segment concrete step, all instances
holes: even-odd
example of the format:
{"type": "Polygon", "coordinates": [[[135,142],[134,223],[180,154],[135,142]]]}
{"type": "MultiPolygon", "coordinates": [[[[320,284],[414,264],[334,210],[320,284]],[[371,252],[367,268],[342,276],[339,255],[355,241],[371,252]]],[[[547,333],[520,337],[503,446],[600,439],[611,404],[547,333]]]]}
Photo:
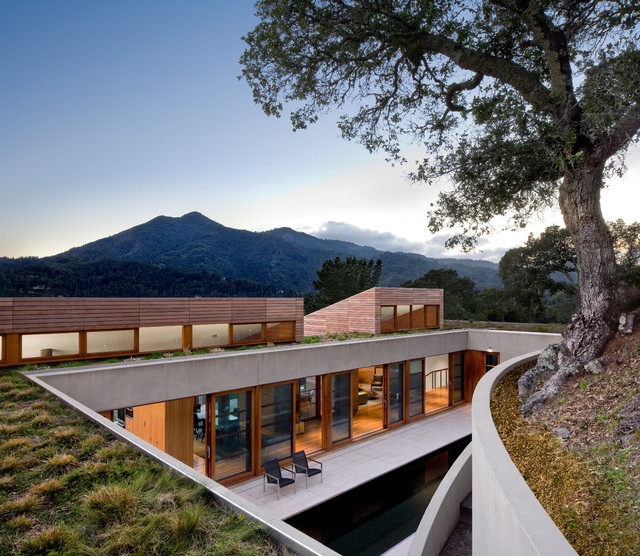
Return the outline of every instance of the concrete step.
{"type": "Polygon", "coordinates": [[[467,524],[471,527],[472,519],[472,496],[470,492],[469,495],[461,502],[460,507],[460,522],[467,524]]]}

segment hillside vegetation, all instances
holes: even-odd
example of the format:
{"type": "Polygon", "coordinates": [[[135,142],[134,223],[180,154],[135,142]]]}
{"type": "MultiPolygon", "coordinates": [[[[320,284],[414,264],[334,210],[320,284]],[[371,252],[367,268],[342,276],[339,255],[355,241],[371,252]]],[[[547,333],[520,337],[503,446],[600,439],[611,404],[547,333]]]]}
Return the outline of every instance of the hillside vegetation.
{"type": "Polygon", "coordinates": [[[484,261],[428,258],[418,254],[385,252],[343,241],[321,239],[286,228],[257,233],[228,228],[194,211],[179,218],[162,216],[114,235],[48,258],[0,259],[0,296],[49,295],[80,296],[98,295],[149,296],[244,296],[265,295],[264,290],[270,295],[301,295],[312,290],[317,270],[326,259],[351,256],[382,260],[381,286],[395,286],[407,280],[414,279],[435,268],[455,268],[462,275],[470,277],[479,289],[500,286],[496,264],[484,261]],[[118,278],[123,272],[128,275],[128,281],[118,278]]]}

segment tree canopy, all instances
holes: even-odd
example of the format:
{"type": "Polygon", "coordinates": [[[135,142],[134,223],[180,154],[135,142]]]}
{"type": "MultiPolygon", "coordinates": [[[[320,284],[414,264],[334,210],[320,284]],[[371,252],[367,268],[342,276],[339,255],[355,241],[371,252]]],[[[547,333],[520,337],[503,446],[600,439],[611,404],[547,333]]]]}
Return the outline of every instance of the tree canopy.
{"type": "Polygon", "coordinates": [[[448,175],[428,220],[432,231],[463,227],[448,243],[471,247],[479,235],[491,232],[494,216],[510,216],[512,226],[525,226],[530,216],[558,202],[576,253],[580,292],[580,309],[564,331],[565,362],[572,360],[577,369],[597,355],[615,329],[619,312],[640,301],[640,294],[619,279],[611,236],[602,217],[599,195],[610,172],[622,171],[624,154],[640,135],[640,4],[631,0],[258,0],[255,10],[261,22],[243,38],[248,46],[241,58],[243,76],[253,90],[254,99],[268,115],[280,116],[288,103],[294,129],[302,129],[333,108],[342,111],[339,125],[345,138],[361,141],[370,151],[384,149],[394,160],[403,160],[405,141],[418,141],[424,146],[425,157],[416,163],[412,178],[431,182],[448,175]]]}
{"type": "Polygon", "coordinates": [[[372,259],[349,257],[343,260],[339,257],[332,259],[325,260],[317,271],[317,279],[313,282],[315,293],[305,296],[305,312],[309,313],[320,309],[378,285],[382,264],[379,258],[376,262],[372,259]]]}

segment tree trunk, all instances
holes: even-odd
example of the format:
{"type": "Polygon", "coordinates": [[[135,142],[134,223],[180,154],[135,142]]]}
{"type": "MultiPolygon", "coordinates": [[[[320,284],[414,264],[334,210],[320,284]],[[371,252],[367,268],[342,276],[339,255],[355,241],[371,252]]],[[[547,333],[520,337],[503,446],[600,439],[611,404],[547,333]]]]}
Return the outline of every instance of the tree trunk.
{"type": "Polygon", "coordinates": [[[629,306],[638,302],[638,291],[630,288],[619,278],[611,236],[601,213],[600,192],[603,180],[604,163],[595,163],[587,159],[567,169],[560,190],[560,205],[566,226],[572,237],[577,258],[580,304],[579,311],[572,317],[562,333],[563,340],[560,345],[551,346],[543,351],[535,367],[523,375],[519,381],[519,391],[523,413],[527,414],[535,410],[549,399],[556,396],[568,376],[575,374],[600,355],[615,331],[620,314],[629,306]],[[546,381],[541,388],[534,392],[542,378],[546,381]]]}
{"type": "Polygon", "coordinates": [[[566,226],[572,237],[577,259],[580,307],[578,312],[571,319],[563,332],[562,353],[580,367],[598,356],[615,330],[618,318],[623,308],[623,286],[618,274],[612,240],[607,226],[602,215],[600,203],[600,192],[603,181],[604,163],[590,163],[588,159],[567,169],[560,191],[560,206],[566,226]]]}

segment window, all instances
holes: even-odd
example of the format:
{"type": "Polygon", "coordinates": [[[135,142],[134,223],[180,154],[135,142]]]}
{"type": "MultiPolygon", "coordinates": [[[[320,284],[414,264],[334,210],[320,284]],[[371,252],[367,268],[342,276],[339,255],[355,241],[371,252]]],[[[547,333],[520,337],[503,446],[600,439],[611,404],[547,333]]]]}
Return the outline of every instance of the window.
{"type": "Polygon", "coordinates": [[[396,330],[407,330],[411,328],[411,324],[410,320],[411,314],[411,305],[398,305],[396,308],[396,330]]]}
{"type": "Polygon", "coordinates": [[[117,330],[113,331],[91,331],[87,332],[87,354],[97,353],[120,352],[130,352],[134,350],[134,330],[117,330]]]}
{"type": "Polygon", "coordinates": [[[392,424],[400,422],[404,420],[403,407],[403,370],[404,366],[402,363],[388,365],[389,379],[389,391],[388,412],[389,424],[392,424]]]}
{"type": "Polygon", "coordinates": [[[233,343],[258,343],[262,341],[262,323],[256,323],[254,324],[236,324],[232,325],[233,343]]]}
{"type": "Polygon", "coordinates": [[[139,330],[139,338],[140,352],[169,351],[182,350],[182,326],[159,326],[157,327],[141,327],[139,330]]]}
{"type": "Polygon", "coordinates": [[[37,358],[45,358],[74,355],[80,355],[80,350],[79,333],[75,332],[73,333],[26,334],[21,336],[22,356],[23,359],[37,358]]]}
{"type": "Polygon", "coordinates": [[[384,332],[388,331],[392,331],[396,329],[395,324],[395,306],[381,306],[381,331],[384,332]]]}
{"type": "Polygon", "coordinates": [[[215,457],[214,480],[220,480],[251,471],[252,467],[251,459],[252,392],[248,390],[215,396],[215,457]]]}
{"type": "Polygon", "coordinates": [[[424,373],[423,369],[424,365],[424,360],[421,359],[417,360],[409,361],[409,417],[415,417],[424,414],[424,402],[423,398],[424,390],[424,373]]]}
{"type": "Polygon", "coordinates": [[[291,341],[295,339],[294,322],[277,322],[275,323],[267,323],[266,328],[266,340],[271,342],[282,341],[291,341]]]}
{"type": "Polygon", "coordinates": [[[192,343],[194,348],[214,347],[219,346],[225,346],[229,344],[229,324],[201,324],[201,325],[192,325],[192,343]]]}
{"type": "Polygon", "coordinates": [[[425,309],[424,305],[411,305],[411,329],[420,329],[425,328],[425,309]]]}
{"type": "Polygon", "coordinates": [[[465,395],[464,388],[464,353],[460,352],[453,355],[453,403],[455,403],[463,400],[465,395]]]}
{"type": "Polygon", "coordinates": [[[426,307],[426,328],[439,328],[440,324],[439,317],[439,305],[430,305],[426,307]]]}
{"type": "Polygon", "coordinates": [[[486,352],[485,355],[485,372],[489,371],[493,368],[498,365],[499,361],[499,354],[495,352],[486,352]]]}
{"type": "Polygon", "coordinates": [[[282,459],[290,456],[293,451],[293,383],[272,386],[261,387],[261,463],[273,459],[282,459]]]}
{"type": "Polygon", "coordinates": [[[351,373],[344,373],[332,376],[332,442],[336,443],[350,438],[351,432],[351,400],[350,396],[351,384],[351,373]]]}

